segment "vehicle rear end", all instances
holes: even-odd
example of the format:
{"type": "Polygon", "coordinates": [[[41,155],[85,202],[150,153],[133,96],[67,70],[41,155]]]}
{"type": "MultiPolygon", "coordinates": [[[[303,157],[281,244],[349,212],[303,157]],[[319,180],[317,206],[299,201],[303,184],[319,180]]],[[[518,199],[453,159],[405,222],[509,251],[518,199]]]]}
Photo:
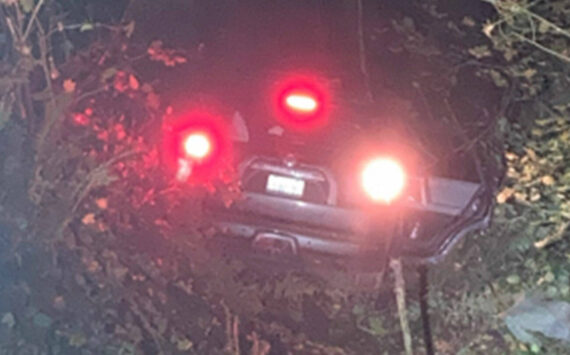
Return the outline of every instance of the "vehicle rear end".
{"type": "Polygon", "coordinates": [[[494,183],[487,176],[474,153],[450,154],[438,137],[449,138],[444,134],[435,135],[428,126],[425,132],[410,132],[396,128],[406,120],[389,120],[375,108],[360,110],[331,98],[331,94],[318,85],[305,84],[296,78],[279,87],[272,109],[266,110],[258,121],[240,122],[241,130],[249,131],[247,139],[228,142],[227,133],[217,134],[220,125],[192,124],[177,128],[181,135],[182,148],[173,156],[185,155],[177,172],[185,171],[184,177],[193,180],[201,177],[200,170],[204,162],[219,160],[220,153],[231,147],[231,165],[235,166],[240,189],[239,196],[229,203],[218,193],[214,193],[203,203],[208,219],[214,231],[211,243],[215,249],[233,256],[238,255],[265,268],[271,266],[336,268],[346,271],[372,272],[384,270],[389,258],[401,257],[421,263],[439,261],[466,233],[486,227],[490,221],[494,183]],[[212,150],[219,153],[200,157],[207,144],[195,139],[194,144],[186,144],[197,132],[212,140],[212,150]]]}

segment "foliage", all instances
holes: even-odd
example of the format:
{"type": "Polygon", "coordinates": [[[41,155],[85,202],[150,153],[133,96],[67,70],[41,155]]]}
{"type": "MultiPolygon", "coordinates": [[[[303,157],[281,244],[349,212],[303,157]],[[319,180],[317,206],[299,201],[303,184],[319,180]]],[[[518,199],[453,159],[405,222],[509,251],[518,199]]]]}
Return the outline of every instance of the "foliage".
{"type": "MultiPolygon", "coordinates": [[[[469,242],[456,253],[476,254],[481,266],[468,271],[469,278],[483,279],[485,283],[475,282],[483,288],[469,287],[471,295],[461,297],[461,304],[469,304],[482,298],[490,303],[490,307],[478,306],[466,313],[471,317],[488,317],[481,329],[488,328],[487,335],[495,329],[502,333],[511,351],[530,351],[534,353],[562,353],[565,344],[551,342],[544,346],[517,344],[504,328],[500,317],[509,305],[515,302],[523,293],[530,294],[540,291],[555,299],[569,299],[567,263],[568,265],[570,245],[567,238],[569,197],[567,189],[568,165],[564,157],[568,155],[569,114],[566,93],[569,82],[567,77],[568,63],[566,50],[568,46],[567,17],[569,10],[562,2],[538,2],[492,1],[499,18],[484,23],[481,29],[492,45],[482,42],[468,51],[478,62],[478,74],[491,80],[495,85],[506,89],[508,104],[498,118],[498,126],[505,138],[507,171],[504,186],[497,197],[498,205],[493,229],[469,242]]],[[[469,262],[451,261],[462,269],[468,268],[469,262]]],[[[475,342],[466,349],[477,349],[475,342]]],[[[453,307],[453,301],[444,308],[453,307]]]]}
{"type": "MultiPolygon", "coordinates": [[[[188,191],[163,178],[158,159],[156,128],[170,111],[136,68],[141,60],[169,67],[193,63],[158,40],[139,48],[131,43],[135,22],[110,25],[76,19],[77,23],[67,23],[56,1],[4,0],[0,1],[2,28],[9,32],[10,46],[0,67],[0,133],[25,125],[33,157],[27,196],[33,203],[25,224],[1,207],[0,222],[14,225],[11,242],[0,241],[11,250],[2,254],[1,269],[13,272],[9,281],[0,280],[0,352],[119,353],[267,354],[287,349],[296,353],[331,354],[377,353],[381,344],[387,354],[402,350],[395,302],[385,289],[373,297],[337,288],[334,284],[295,271],[287,274],[261,273],[236,260],[228,260],[207,251],[208,233],[203,233],[199,197],[206,192],[196,189],[188,191]],[[93,35],[83,49],[74,43],[72,34],[93,35]]],[[[570,156],[568,77],[568,9],[563,0],[547,2],[488,1],[497,14],[494,19],[451,18],[437,0],[419,3],[395,17],[386,33],[394,39],[388,55],[404,58],[413,70],[399,72],[392,84],[426,111],[465,132],[454,152],[476,149],[493,162],[507,162],[507,175],[499,195],[494,227],[488,232],[468,238],[442,265],[432,269],[431,303],[438,353],[563,353],[563,344],[547,341],[539,344],[521,344],[509,334],[501,317],[524,292],[540,291],[553,298],[570,300],[569,270],[570,171],[564,157],[570,156]],[[467,88],[475,82],[465,72],[476,75],[499,90],[467,88]]],[[[408,294],[408,313],[415,336],[420,334],[418,299],[408,294]]],[[[387,50],[367,60],[374,67],[387,50]]],[[[371,38],[370,51],[376,50],[371,38]]]]}

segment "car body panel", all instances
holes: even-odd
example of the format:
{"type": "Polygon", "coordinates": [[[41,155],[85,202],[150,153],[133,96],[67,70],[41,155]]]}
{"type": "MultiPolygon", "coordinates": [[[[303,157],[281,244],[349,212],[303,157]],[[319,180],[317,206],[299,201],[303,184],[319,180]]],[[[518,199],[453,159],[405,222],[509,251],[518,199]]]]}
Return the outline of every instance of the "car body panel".
{"type": "Polygon", "coordinates": [[[248,191],[247,184],[239,197],[229,206],[223,205],[220,200],[213,198],[208,201],[206,209],[210,212],[220,237],[238,239],[245,249],[255,250],[263,242],[273,239],[276,245],[271,245],[272,253],[281,247],[288,258],[293,255],[304,258],[313,253],[350,258],[357,258],[364,254],[377,253],[379,259],[385,259],[389,256],[400,256],[418,262],[436,262],[442,259],[457,241],[468,232],[484,228],[489,224],[492,207],[491,190],[483,184],[439,177],[411,177],[410,182],[416,188],[396,204],[388,206],[339,206],[337,199],[337,187],[332,172],[324,168],[292,161],[289,155],[280,160],[273,157],[254,156],[245,160],[240,166],[239,172],[243,182],[248,180],[248,169],[302,179],[318,181],[328,180],[330,188],[329,194],[318,203],[285,196],[275,196],[262,191],[248,191]]]}

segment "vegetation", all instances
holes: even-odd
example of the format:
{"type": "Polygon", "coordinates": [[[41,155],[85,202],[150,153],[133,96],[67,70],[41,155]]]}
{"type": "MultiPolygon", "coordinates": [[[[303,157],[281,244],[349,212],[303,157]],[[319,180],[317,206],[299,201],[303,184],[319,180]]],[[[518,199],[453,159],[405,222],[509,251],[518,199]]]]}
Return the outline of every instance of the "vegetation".
{"type": "MultiPolygon", "coordinates": [[[[267,278],[237,260],[213,257],[204,250],[208,233],[201,228],[200,189],[183,190],[163,179],[159,164],[157,128],[172,111],[153,86],[137,69],[141,65],[192,65],[191,52],[170,48],[159,41],[142,44],[132,39],[137,21],[95,22],[74,13],[65,0],[0,0],[0,167],[0,342],[0,354],[284,354],[394,354],[404,349],[390,277],[378,295],[360,294],[337,288],[335,283],[296,272],[267,278]]],[[[561,301],[570,301],[570,167],[565,159],[570,156],[569,7],[564,0],[530,2],[510,0],[484,2],[490,17],[456,12],[444,0],[429,0],[392,10],[388,22],[380,23],[371,15],[357,33],[370,35],[359,41],[371,92],[379,77],[421,109],[461,127],[464,133],[459,150],[478,149],[496,161],[506,163],[506,177],[498,197],[494,224],[490,230],[469,237],[441,264],[430,269],[430,301],[436,350],[443,354],[568,354],[568,344],[547,338],[524,344],[507,329],[508,321],[518,321],[512,307],[525,295],[540,294],[561,301]],[[392,77],[381,70],[390,56],[412,69],[392,77]],[[390,38],[390,48],[379,45],[390,38]]],[[[416,351],[421,352],[421,326],[414,271],[407,270],[408,291],[407,310],[416,351]]],[[[214,188],[233,194],[225,176],[214,188]]]]}

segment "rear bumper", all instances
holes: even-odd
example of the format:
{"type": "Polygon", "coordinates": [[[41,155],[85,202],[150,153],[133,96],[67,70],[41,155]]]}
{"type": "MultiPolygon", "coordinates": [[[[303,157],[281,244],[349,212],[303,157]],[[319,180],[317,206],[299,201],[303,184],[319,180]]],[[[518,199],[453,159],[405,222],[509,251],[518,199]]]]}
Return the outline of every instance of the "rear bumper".
{"type": "Polygon", "coordinates": [[[493,207],[492,194],[481,186],[459,214],[444,216],[430,210],[425,211],[417,207],[405,207],[399,212],[383,210],[373,215],[357,210],[351,210],[325,205],[316,205],[300,201],[288,200],[252,193],[247,193],[230,208],[223,207],[219,203],[210,201],[206,209],[212,214],[218,238],[230,240],[233,245],[239,245],[243,251],[256,251],[259,245],[268,245],[270,239],[277,245],[270,248],[284,249],[283,255],[303,258],[315,254],[334,257],[358,259],[364,255],[374,254],[378,260],[398,256],[417,263],[437,263],[445,257],[457,242],[470,232],[487,228],[490,224],[493,207]],[[403,225],[427,224],[426,214],[436,217],[437,223],[417,239],[410,238],[411,232],[410,228],[406,229],[403,225]]]}
{"type": "Polygon", "coordinates": [[[289,238],[293,243],[293,253],[299,255],[306,253],[315,253],[326,254],[334,256],[352,256],[357,255],[362,252],[361,245],[349,240],[344,240],[327,239],[318,235],[293,231],[281,228],[277,229],[262,225],[248,224],[233,222],[218,222],[216,226],[220,232],[217,237],[226,237],[239,238],[244,244],[249,244],[253,247],[260,236],[268,238],[279,238],[277,237],[289,238]]]}

